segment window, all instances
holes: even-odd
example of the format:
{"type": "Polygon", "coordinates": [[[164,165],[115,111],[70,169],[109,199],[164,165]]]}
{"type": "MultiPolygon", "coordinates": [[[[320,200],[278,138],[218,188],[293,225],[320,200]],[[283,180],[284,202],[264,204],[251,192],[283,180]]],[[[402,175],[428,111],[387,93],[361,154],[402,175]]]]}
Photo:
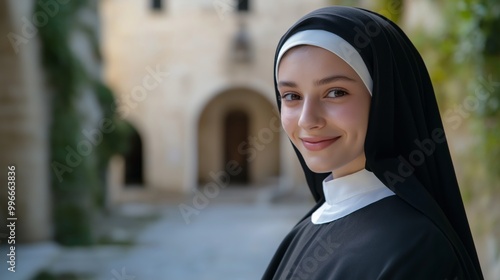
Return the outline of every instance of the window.
{"type": "Polygon", "coordinates": [[[163,3],[162,2],[164,1],[160,0],[152,0],[152,9],[156,11],[158,11],[162,10],[163,3]]]}
{"type": "Polygon", "coordinates": [[[249,10],[249,0],[236,0],[238,4],[237,5],[237,11],[240,12],[248,12],[249,10]]]}

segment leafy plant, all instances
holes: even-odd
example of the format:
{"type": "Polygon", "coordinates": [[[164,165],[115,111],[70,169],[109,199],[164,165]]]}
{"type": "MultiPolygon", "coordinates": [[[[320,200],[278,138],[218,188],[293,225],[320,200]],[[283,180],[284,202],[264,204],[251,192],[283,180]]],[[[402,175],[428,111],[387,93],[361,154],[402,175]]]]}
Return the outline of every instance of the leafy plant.
{"type": "MultiPolygon", "coordinates": [[[[92,232],[92,219],[97,209],[104,204],[105,169],[111,155],[124,152],[127,146],[123,143],[130,130],[116,114],[116,105],[111,91],[105,84],[86,69],[81,59],[71,46],[71,36],[76,31],[81,32],[92,45],[92,52],[97,62],[101,59],[96,28],[78,20],[79,13],[86,9],[97,15],[96,1],[86,0],[67,1],[58,5],[57,12],[52,15],[44,26],[39,27],[42,60],[49,88],[51,93],[50,97],[52,119],[50,131],[50,138],[53,203],[56,242],[66,245],[89,245],[93,243],[92,232]],[[110,120],[116,128],[111,132],[103,135],[102,140],[89,155],[75,154],[83,138],[82,131],[91,112],[85,111],[79,103],[84,93],[91,93],[98,102],[98,106],[103,118],[110,120]]],[[[45,14],[43,7],[44,0],[35,0],[35,13],[45,14]]]]}

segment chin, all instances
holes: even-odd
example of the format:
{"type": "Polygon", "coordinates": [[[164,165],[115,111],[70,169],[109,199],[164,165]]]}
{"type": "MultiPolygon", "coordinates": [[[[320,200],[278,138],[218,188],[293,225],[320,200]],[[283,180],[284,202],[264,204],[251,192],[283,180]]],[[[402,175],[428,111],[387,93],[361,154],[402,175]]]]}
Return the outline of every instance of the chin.
{"type": "Polygon", "coordinates": [[[317,173],[328,173],[332,172],[335,168],[331,166],[323,164],[311,163],[310,163],[306,161],[306,163],[309,169],[314,172],[317,173]]]}

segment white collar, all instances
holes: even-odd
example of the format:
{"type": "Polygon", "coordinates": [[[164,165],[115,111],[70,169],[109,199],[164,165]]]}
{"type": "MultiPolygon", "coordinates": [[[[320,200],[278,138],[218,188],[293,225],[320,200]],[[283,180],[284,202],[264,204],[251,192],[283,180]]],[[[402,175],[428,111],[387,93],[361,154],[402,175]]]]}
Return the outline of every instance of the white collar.
{"type": "Polygon", "coordinates": [[[314,224],[321,224],[330,222],[338,219],[390,195],[395,194],[388,188],[371,172],[365,169],[363,169],[357,172],[335,179],[330,174],[323,182],[323,189],[325,196],[325,203],[312,214],[311,219],[314,224]]]}

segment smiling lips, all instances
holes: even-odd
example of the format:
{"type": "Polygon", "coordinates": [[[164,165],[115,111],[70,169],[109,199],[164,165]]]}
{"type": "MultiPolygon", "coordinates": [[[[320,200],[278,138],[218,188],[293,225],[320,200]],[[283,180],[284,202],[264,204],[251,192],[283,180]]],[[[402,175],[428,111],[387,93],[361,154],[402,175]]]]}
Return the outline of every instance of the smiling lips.
{"type": "Polygon", "coordinates": [[[310,137],[300,138],[305,148],[311,151],[319,151],[329,146],[338,140],[341,136],[337,136],[339,137],[330,138],[326,138],[310,137]]]}

